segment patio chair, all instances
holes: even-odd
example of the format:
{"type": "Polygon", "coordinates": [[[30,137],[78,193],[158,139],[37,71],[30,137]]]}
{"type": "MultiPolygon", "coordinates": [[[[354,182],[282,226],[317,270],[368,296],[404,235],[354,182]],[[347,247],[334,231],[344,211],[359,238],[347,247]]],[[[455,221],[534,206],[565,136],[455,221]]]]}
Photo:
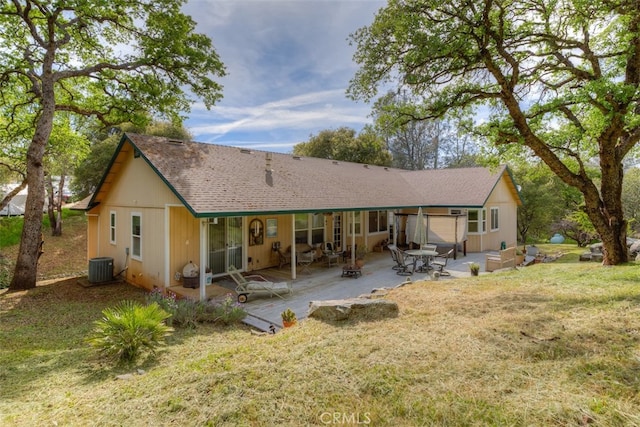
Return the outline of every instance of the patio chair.
{"type": "Polygon", "coordinates": [[[272,296],[277,296],[284,299],[283,294],[292,293],[292,288],[289,282],[273,282],[260,275],[251,275],[243,276],[232,264],[228,269],[229,275],[236,284],[236,291],[238,294],[238,302],[243,303],[247,301],[249,294],[258,293],[268,293],[272,296]]]}
{"type": "Polygon", "coordinates": [[[296,259],[297,263],[301,266],[300,274],[304,271],[306,271],[310,273],[309,267],[311,264],[315,259],[315,252],[309,251],[311,252],[306,252],[298,253],[296,259]]]}
{"type": "Polygon", "coordinates": [[[287,264],[291,264],[291,252],[284,252],[282,249],[278,248],[277,253],[278,251],[279,263],[279,269],[283,267],[283,266],[287,264]]]}
{"type": "Polygon", "coordinates": [[[439,272],[440,276],[451,276],[450,272],[446,271],[445,268],[447,265],[448,259],[454,254],[454,249],[450,249],[447,253],[443,255],[441,254],[434,257],[434,259],[430,264],[434,270],[439,272]]]}
{"type": "Polygon", "coordinates": [[[391,256],[392,260],[394,264],[391,269],[397,270],[401,268],[400,267],[398,261],[398,257],[397,253],[398,249],[396,245],[392,244],[390,244],[386,247],[389,249],[391,256]]]}
{"type": "Polygon", "coordinates": [[[415,266],[413,262],[409,262],[410,257],[405,254],[402,250],[398,249],[396,250],[397,258],[397,265],[396,274],[401,275],[412,275],[414,270],[415,266]]]}

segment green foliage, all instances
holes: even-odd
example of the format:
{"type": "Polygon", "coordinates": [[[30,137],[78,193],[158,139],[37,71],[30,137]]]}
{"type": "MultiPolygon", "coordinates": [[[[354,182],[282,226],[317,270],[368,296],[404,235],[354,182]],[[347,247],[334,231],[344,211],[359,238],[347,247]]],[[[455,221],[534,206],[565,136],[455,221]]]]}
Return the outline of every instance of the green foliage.
{"type": "Polygon", "coordinates": [[[13,217],[0,217],[0,248],[12,246],[20,242],[23,224],[23,220],[22,216],[17,216],[13,217]]]}
{"type": "Polygon", "coordinates": [[[8,261],[5,257],[0,255],[0,289],[4,289],[9,287],[10,281],[12,276],[10,263],[8,261]]]}
{"type": "Polygon", "coordinates": [[[632,167],[625,173],[622,191],[622,201],[624,208],[625,217],[629,222],[632,229],[636,232],[640,231],[640,168],[636,167],[632,167]]]}
{"type": "Polygon", "coordinates": [[[283,321],[288,322],[293,322],[297,321],[297,317],[295,313],[289,308],[288,308],[280,314],[283,321]]]}
{"type": "Polygon", "coordinates": [[[408,92],[418,105],[414,107],[421,118],[440,118],[450,113],[483,106],[489,113],[476,129],[494,146],[497,155],[537,156],[564,182],[583,193],[587,214],[605,244],[605,264],[615,264],[627,261],[624,239],[626,231],[620,195],[625,156],[633,155],[640,139],[640,98],[635,95],[640,89],[636,60],[640,55],[640,45],[637,41],[638,7],[613,6],[605,2],[566,2],[527,0],[473,3],[463,0],[443,2],[438,0],[392,0],[378,12],[372,24],[358,31],[350,37],[357,47],[354,59],[360,66],[347,91],[352,98],[372,100],[381,88],[388,90],[390,82],[395,82],[398,90],[408,92]],[[599,166],[597,175],[588,168],[591,163],[599,166]]]}
{"type": "Polygon", "coordinates": [[[516,184],[520,186],[520,196],[523,204],[518,209],[518,230],[521,242],[525,244],[530,237],[535,240],[546,239],[552,231],[553,224],[557,222],[578,208],[582,201],[582,196],[577,190],[564,184],[558,177],[553,174],[547,166],[540,162],[521,162],[516,169],[512,170],[516,184]]]}
{"type": "Polygon", "coordinates": [[[365,128],[357,137],[355,130],[346,127],[342,127],[336,130],[323,130],[318,135],[310,137],[309,141],[297,144],[293,148],[293,153],[297,155],[345,161],[375,165],[388,166],[391,164],[391,156],[386,150],[383,140],[370,128],[365,128]]]}
{"type": "MultiPolygon", "coordinates": [[[[135,1],[117,0],[97,2],[62,0],[45,4],[34,2],[4,2],[0,7],[0,77],[1,116],[0,141],[21,140],[30,153],[27,183],[36,196],[29,199],[25,219],[25,235],[36,236],[41,233],[40,222],[34,213],[40,210],[44,200],[43,179],[46,166],[46,152],[50,145],[57,118],[62,116],[94,118],[106,126],[127,122],[144,125],[153,117],[165,118],[175,124],[181,121],[180,113],[189,112],[191,103],[198,97],[208,109],[222,97],[222,86],[212,79],[226,75],[224,67],[208,36],[196,32],[196,22],[181,11],[184,0],[135,1]]],[[[21,242],[11,287],[15,289],[30,289],[35,287],[37,274],[37,239],[32,238],[21,242]]],[[[27,172],[25,155],[22,161],[15,170],[27,172]]]]}
{"type": "Polygon", "coordinates": [[[207,302],[195,301],[187,299],[177,299],[174,294],[165,295],[158,288],[149,293],[146,298],[148,303],[157,304],[171,316],[167,320],[168,325],[191,328],[195,328],[199,322],[220,323],[227,325],[241,321],[247,314],[243,307],[235,301],[231,294],[226,295],[224,300],[220,302],[207,302]]]}
{"type": "Polygon", "coordinates": [[[124,132],[140,133],[157,136],[162,136],[174,139],[188,140],[192,139],[192,135],[180,124],[174,124],[164,121],[153,121],[144,126],[136,126],[131,123],[125,123],[120,125],[107,135],[101,134],[96,135],[90,148],[90,151],[85,160],[75,168],[73,181],[71,183],[71,188],[76,195],[81,199],[92,194],[99,184],[111,160],[124,132]]]}
{"type": "Polygon", "coordinates": [[[108,356],[113,357],[122,362],[131,362],[136,360],[144,349],[153,353],[157,348],[164,344],[164,338],[174,330],[163,322],[170,316],[157,304],[142,305],[136,302],[125,301],[115,307],[103,310],[103,318],[95,323],[94,331],[87,339],[88,343],[108,356]]]}

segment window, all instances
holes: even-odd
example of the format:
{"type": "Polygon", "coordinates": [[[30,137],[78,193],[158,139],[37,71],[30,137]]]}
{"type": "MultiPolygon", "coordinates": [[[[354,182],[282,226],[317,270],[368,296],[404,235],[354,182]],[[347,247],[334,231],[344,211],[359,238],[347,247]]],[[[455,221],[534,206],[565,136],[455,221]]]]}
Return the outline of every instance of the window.
{"type": "Polygon", "coordinates": [[[491,222],[491,226],[490,231],[495,231],[499,229],[499,208],[497,207],[492,207],[491,210],[490,220],[491,222]]]}
{"type": "Polygon", "coordinates": [[[369,211],[369,233],[387,232],[388,227],[388,215],[387,211],[369,211]]]}
{"type": "Polygon", "coordinates": [[[486,209],[470,209],[468,212],[468,222],[467,220],[468,228],[468,232],[471,234],[484,234],[486,231],[486,209]]]}
{"type": "Polygon", "coordinates": [[[116,215],[115,211],[110,211],[110,222],[109,229],[110,243],[112,244],[116,244],[116,215]]]}
{"type": "Polygon", "coordinates": [[[309,230],[308,214],[304,213],[305,214],[295,214],[295,243],[308,243],[308,228],[309,230]]]}
{"type": "Polygon", "coordinates": [[[355,235],[361,235],[362,231],[361,224],[361,213],[362,212],[359,211],[355,212],[347,212],[349,226],[348,227],[348,235],[351,235],[352,228],[352,224],[355,235]],[[353,221],[353,224],[350,223],[353,221]]]}
{"type": "Polygon", "coordinates": [[[131,255],[133,259],[141,259],[141,213],[132,213],[131,230],[131,237],[132,235],[131,246],[132,246],[131,255]]]}
{"type": "Polygon", "coordinates": [[[311,214],[312,219],[311,222],[312,226],[311,233],[312,233],[311,244],[319,244],[324,242],[324,214],[311,214]]]}

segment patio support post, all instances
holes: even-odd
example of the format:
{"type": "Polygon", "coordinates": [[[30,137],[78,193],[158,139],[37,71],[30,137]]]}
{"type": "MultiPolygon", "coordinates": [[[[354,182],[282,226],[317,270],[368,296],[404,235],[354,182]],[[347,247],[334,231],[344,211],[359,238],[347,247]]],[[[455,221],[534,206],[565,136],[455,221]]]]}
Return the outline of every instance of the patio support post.
{"type": "Polygon", "coordinates": [[[296,247],[295,224],[295,214],[291,214],[291,234],[292,238],[291,243],[291,264],[290,262],[292,280],[295,280],[297,277],[296,264],[297,266],[297,254],[295,249],[296,247]]]}
{"type": "MultiPolygon", "coordinates": [[[[355,256],[356,258],[355,249],[355,211],[351,211],[351,241],[352,239],[351,246],[351,265],[355,265],[355,256]]],[[[362,228],[362,223],[361,226],[362,228]]]]}
{"type": "Polygon", "coordinates": [[[200,221],[200,234],[199,238],[200,246],[200,262],[199,266],[200,270],[199,283],[200,283],[199,290],[199,297],[201,302],[206,301],[206,274],[207,252],[207,246],[206,242],[208,234],[207,231],[207,224],[206,220],[202,219],[200,221]]]}

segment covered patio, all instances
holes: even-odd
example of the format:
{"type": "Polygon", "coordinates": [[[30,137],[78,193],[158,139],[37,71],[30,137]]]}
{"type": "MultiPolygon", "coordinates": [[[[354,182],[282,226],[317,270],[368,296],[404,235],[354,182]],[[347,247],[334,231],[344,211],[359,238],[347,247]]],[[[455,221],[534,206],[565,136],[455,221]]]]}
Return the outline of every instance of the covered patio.
{"type": "MultiPolygon", "coordinates": [[[[356,278],[342,277],[342,262],[329,267],[324,261],[314,262],[307,271],[299,273],[292,284],[293,292],[285,295],[281,298],[276,296],[271,297],[267,294],[257,295],[250,295],[248,300],[244,305],[249,315],[246,320],[247,323],[261,330],[267,330],[272,323],[278,328],[282,325],[280,313],[288,308],[295,312],[299,320],[306,318],[310,301],[343,299],[371,293],[372,289],[393,287],[408,280],[415,281],[430,280],[429,274],[416,272],[410,276],[398,275],[392,268],[394,263],[388,250],[381,253],[375,252],[367,254],[361,277],[356,278]]],[[[457,260],[449,259],[446,269],[452,275],[440,277],[440,280],[452,281],[457,278],[470,276],[468,263],[477,262],[480,266],[480,272],[484,273],[485,253],[470,253],[465,256],[459,256],[457,260]]],[[[235,283],[229,278],[220,278],[207,288],[207,298],[222,298],[231,293],[235,296],[235,283]]],[[[286,268],[269,268],[250,273],[259,274],[273,281],[290,281],[290,271],[286,268]]],[[[195,299],[199,299],[199,290],[172,286],[171,290],[182,296],[195,299]]]]}

